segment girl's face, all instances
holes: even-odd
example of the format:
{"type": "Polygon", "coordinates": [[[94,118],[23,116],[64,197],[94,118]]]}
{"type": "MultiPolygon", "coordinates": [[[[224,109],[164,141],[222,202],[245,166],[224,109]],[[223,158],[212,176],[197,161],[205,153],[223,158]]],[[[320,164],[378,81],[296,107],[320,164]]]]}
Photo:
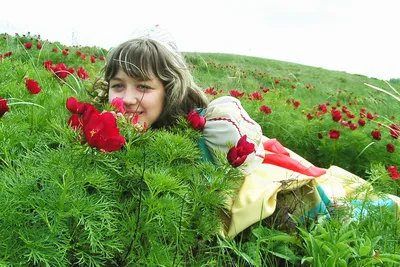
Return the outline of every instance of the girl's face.
{"type": "Polygon", "coordinates": [[[164,86],[160,80],[156,78],[146,81],[138,81],[129,76],[120,68],[114,77],[110,80],[109,87],[109,100],[110,104],[114,98],[118,97],[123,99],[124,105],[126,112],[124,115],[126,119],[132,119],[135,115],[139,115],[137,122],[144,126],[145,121],[149,128],[160,116],[163,110],[164,102],[165,90],[164,86]]]}

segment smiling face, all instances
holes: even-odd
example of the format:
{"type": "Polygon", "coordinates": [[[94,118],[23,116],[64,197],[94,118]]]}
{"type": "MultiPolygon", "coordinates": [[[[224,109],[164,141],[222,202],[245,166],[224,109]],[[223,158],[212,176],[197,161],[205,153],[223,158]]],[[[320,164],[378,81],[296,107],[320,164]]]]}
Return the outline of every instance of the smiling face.
{"type": "Polygon", "coordinates": [[[160,117],[163,110],[164,104],[165,90],[164,86],[160,80],[156,78],[154,78],[144,81],[136,80],[129,76],[120,68],[114,77],[110,79],[109,86],[109,102],[118,97],[122,99],[124,103],[125,112],[124,117],[131,120],[135,115],[139,115],[138,121],[142,126],[146,122],[148,128],[160,117]]]}

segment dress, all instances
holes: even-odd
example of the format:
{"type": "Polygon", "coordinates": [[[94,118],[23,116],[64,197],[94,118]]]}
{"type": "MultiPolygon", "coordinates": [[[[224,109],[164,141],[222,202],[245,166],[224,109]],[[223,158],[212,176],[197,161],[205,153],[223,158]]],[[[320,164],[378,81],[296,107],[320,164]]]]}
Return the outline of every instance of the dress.
{"type": "Polygon", "coordinates": [[[243,108],[239,100],[228,95],[214,100],[200,114],[206,118],[206,123],[203,129],[204,143],[209,151],[219,150],[227,153],[233,144],[237,144],[242,135],[247,135],[247,140],[255,145],[255,152],[249,154],[241,167],[245,174],[243,182],[235,199],[227,199],[228,216],[224,219],[226,226],[224,234],[232,238],[251,225],[271,215],[276,210],[278,193],[279,201],[288,204],[296,202],[301,204],[292,210],[297,216],[315,216],[321,214],[329,217],[327,206],[343,202],[345,198],[351,198],[355,207],[354,216],[360,215],[361,209],[356,209],[365,198],[372,203],[394,207],[399,216],[400,198],[393,195],[388,195],[384,199],[368,194],[367,199],[365,193],[369,190],[357,190],[361,188],[373,188],[368,182],[357,176],[337,166],[331,166],[328,170],[316,167],[306,160],[292,151],[284,147],[275,139],[271,139],[263,135],[261,128],[248,114],[243,108]]]}

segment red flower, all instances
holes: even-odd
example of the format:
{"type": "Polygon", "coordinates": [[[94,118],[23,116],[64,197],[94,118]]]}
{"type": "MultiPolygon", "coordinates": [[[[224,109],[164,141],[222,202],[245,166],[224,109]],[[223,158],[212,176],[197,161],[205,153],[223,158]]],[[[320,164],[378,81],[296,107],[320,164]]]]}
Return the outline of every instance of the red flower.
{"type": "Polygon", "coordinates": [[[340,136],[340,131],[338,130],[330,130],[329,134],[328,135],[329,138],[334,139],[338,139],[340,136]]]}
{"type": "Polygon", "coordinates": [[[400,174],[397,171],[397,166],[395,166],[389,165],[388,168],[389,174],[390,172],[390,177],[395,180],[400,178],[400,174]]]}
{"type": "Polygon", "coordinates": [[[82,129],[83,123],[82,118],[78,115],[80,114],[75,113],[73,114],[72,114],[68,121],[68,125],[74,129],[75,131],[79,129],[82,129]]]}
{"type": "Polygon", "coordinates": [[[352,123],[351,122],[350,127],[352,130],[356,130],[358,127],[358,126],[352,123]]]}
{"type": "Polygon", "coordinates": [[[52,69],[53,71],[60,79],[65,80],[68,75],[74,73],[74,69],[73,68],[69,68],[67,69],[66,65],[61,63],[57,63],[55,67],[52,69]]]}
{"type": "Polygon", "coordinates": [[[69,54],[70,53],[66,50],[63,50],[62,53],[64,56],[68,56],[69,54]]]}
{"type": "Polygon", "coordinates": [[[82,80],[86,80],[89,79],[89,76],[87,72],[81,67],[79,67],[79,70],[78,68],[77,72],[78,78],[79,76],[82,80]]]}
{"type": "Polygon", "coordinates": [[[371,133],[372,137],[376,140],[381,140],[381,132],[378,130],[373,131],[371,133]]]}
{"type": "Polygon", "coordinates": [[[87,107],[88,106],[84,103],[80,102],[76,99],[77,98],[71,97],[67,99],[66,104],[66,108],[72,113],[82,115],[85,111],[87,107]]]}
{"type": "Polygon", "coordinates": [[[108,152],[119,150],[125,143],[124,137],[120,135],[120,131],[117,125],[115,116],[111,112],[100,113],[94,106],[86,103],[87,107],[82,117],[83,124],[82,127],[84,133],[85,139],[90,146],[97,149],[101,151],[108,152]]]}
{"type": "Polygon", "coordinates": [[[296,101],[292,100],[291,102],[294,106],[296,108],[300,106],[300,102],[298,101],[296,101]]]}
{"type": "Polygon", "coordinates": [[[367,117],[369,120],[373,120],[374,118],[374,117],[371,113],[367,113],[367,117]]]}
{"type": "Polygon", "coordinates": [[[193,128],[197,130],[201,130],[204,126],[206,122],[206,118],[204,116],[200,116],[196,111],[192,110],[188,115],[187,119],[193,128]]]}
{"type": "Polygon", "coordinates": [[[232,147],[228,152],[227,157],[228,161],[234,168],[238,167],[243,164],[247,157],[249,155],[254,152],[255,152],[255,145],[251,143],[250,143],[246,140],[247,136],[243,135],[238,141],[237,145],[232,147]]]}
{"type": "Polygon", "coordinates": [[[42,45],[39,43],[36,44],[37,49],[41,50],[42,49],[42,45]]]}
{"type": "Polygon", "coordinates": [[[58,53],[58,49],[57,48],[53,48],[52,50],[54,53],[58,53]]]}
{"type": "Polygon", "coordinates": [[[264,105],[260,107],[260,111],[266,113],[266,114],[270,114],[272,111],[270,107],[264,105]]]}
{"type": "Polygon", "coordinates": [[[52,60],[49,60],[43,63],[43,64],[47,70],[52,71],[53,71],[52,60]]]}
{"type": "Polygon", "coordinates": [[[111,105],[112,106],[116,109],[117,112],[121,113],[125,113],[124,103],[122,98],[117,97],[112,100],[111,105]]]}
{"type": "Polygon", "coordinates": [[[32,48],[32,44],[30,43],[25,43],[24,46],[26,49],[31,49],[32,48]]]}
{"type": "Polygon", "coordinates": [[[212,95],[216,95],[219,93],[213,89],[215,88],[213,87],[211,87],[207,89],[206,88],[205,93],[208,94],[212,95]]]}
{"type": "Polygon", "coordinates": [[[396,124],[392,124],[390,127],[390,134],[393,138],[398,139],[400,136],[400,126],[396,124]]]}
{"type": "Polygon", "coordinates": [[[386,149],[389,153],[393,153],[395,150],[395,146],[392,144],[387,144],[386,149]]]}
{"type": "Polygon", "coordinates": [[[366,121],[362,119],[360,119],[359,118],[358,123],[360,126],[364,126],[366,123],[366,121]]]}
{"type": "Polygon", "coordinates": [[[244,92],[240,92],[236,90],[231,90],[230,93],[231,96],[238,98],[242,97],[244,94],[244,92]]]}
{"type": "Polygon", "coordinates": [[[331,115],[332,113],[332,119],[337,122],[338,121],[342,118],[341,113],[341,111],[339,110],[332,110],[331,115]]]}
{"type": "Polygon", "coordinates": [[[9,107],[6,99],[2,99],[2,97],[0,97],[0,119],[9,109],[9,107]]]}
{"type": "Polygon", "coordinates": [[[252,94],[252,98],[255,100],[263,100],[263,97],[261,93],[257,92],[253,92],[252,94]]]}
{"type": "Polygon", "coordinates": [[[310,113],[308,113],[307,116],[308,119],[311,120],[313,119],[313,115],[310,113]]]}
{"type": "Polygon", "coordinates": [[[26,83],[26,87],[28,91],[32,94],[38,94],[41,90],[41,89],[38,84],[38,82],[37,82],[32,79],[25,78],[26,83]]]}

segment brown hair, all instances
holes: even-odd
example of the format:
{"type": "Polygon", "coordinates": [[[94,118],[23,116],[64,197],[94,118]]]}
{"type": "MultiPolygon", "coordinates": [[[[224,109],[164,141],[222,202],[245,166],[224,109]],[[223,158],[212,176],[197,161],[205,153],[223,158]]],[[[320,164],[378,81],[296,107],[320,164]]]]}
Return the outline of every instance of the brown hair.
{"type": "Polygon", "coordinates": [[[163,112],[151,128],[155,128],[168,127],[174,125],[180,116],[186,116],[192,109],[200,107],[206,108],[208,100],[204,92],[196,85],[183,57],[176,49],[174,45],[169,44],[149,38],[139,38],[129,40],[121,44],[110,52],[107,58],[105,66],[103,70],[105,79],[108,83],[116,74],[120,68],[129,76],[138,80],[148,80],[152,78],[159,78],[165,87],[165,95],[163,112]]]}

